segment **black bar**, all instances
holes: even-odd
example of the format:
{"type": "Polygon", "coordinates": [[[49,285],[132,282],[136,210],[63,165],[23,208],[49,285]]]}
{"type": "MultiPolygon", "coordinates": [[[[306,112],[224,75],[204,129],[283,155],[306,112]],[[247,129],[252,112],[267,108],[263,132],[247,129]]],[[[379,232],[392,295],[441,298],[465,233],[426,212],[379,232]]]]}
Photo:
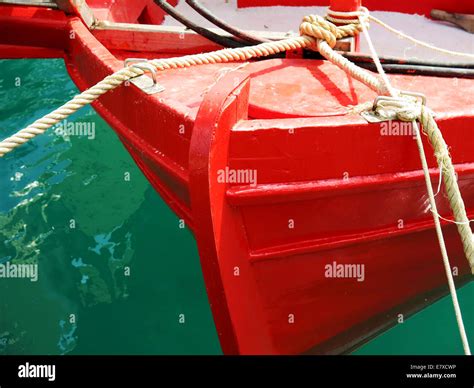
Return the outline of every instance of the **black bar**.
{"type": "Polygon", "coordinates": [[[474,379],[474,358],[461,356],[413,356],[403,357],[387,356],[383,357],[369,356],[280,356],[276,357],[214,356],[195,357],[185,356],[51,356],[5,356],[0,358],[0,386],[4,388],[41,385],[67,387],[74,386],[89,387],[102,386],[106,387],[123,386],[137,387],[148,386],[152,387],[183,386],[188,382],[194,386],[203,384],[224,387],[242,384],[246,387],[270,387],[274,381],[278,386],[297,387],[308,385],[319,387],[416,387],[420,386],[427,387],[447,386],[452,387],[473,387],[474,379]],[[43,377],[33,377],[35,372],[43,377]]]}

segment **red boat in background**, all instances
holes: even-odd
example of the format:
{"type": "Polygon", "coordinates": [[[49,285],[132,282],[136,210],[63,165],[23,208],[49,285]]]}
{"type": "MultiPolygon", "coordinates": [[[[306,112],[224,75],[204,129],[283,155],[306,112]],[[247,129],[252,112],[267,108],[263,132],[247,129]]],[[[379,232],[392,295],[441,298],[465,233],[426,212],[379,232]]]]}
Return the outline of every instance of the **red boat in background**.
{"type": "MultiPolygon", "coordinates": [[[[301,52],[290,52],[284,57],[240,63],[212,64],[160,72],[153,86],[132,82],[107,93],[92,105],[114,130],[154,188],[196,236],[207,291],[223,351],[228,354],[254,354],[345,353],[448,292],[417,148],[412,136],[381,133],[381,123],[369,123],[350,108],[377,98],[375,93],[323,58],[305,58],[301,52]]],[[[0,1],[0,58],[64,58],[69,74],[80,90],[85,90],[122,67],[127,58],[165,58],[217,50],[223,47],[183,27],[164,25],[165,12],[150,0],[77,0],[37,1],[0,1]]],[[[474,218],[474,80],[468,77],[449,77],[411,72],[388,75],[398,89],[425,93],[449,145],[469,218],[474,218]]],[[[472,1],[433,0],[409,3],[367,0],[369,9],[425,14],[434,8],[463,13],[474,13],[472,1]]],[[[443,230],[458,285],[472,278],[455,225],[443,220],[443,230]]],[[[237,0],[240,7],[295,5],[290,0],[237,0]]],[[[440,176],[429,143],[424,138],[433,183],[440,176]]],[[[448,219],[452,215],[442,191],[437,197],[440,214],[448,219]]],[[[351,11],[358,2],[339,0],[330,4],[337,11],[351,11]]],[[[266,31],[254,34],[269,40],[285,37],[285,32],[266,31]]],[[[304,0],[296,5],[327,5],[326,1],[304,0]]],[[[351,50],[357,45],[349,39],[341,50],[351,50]]]]}

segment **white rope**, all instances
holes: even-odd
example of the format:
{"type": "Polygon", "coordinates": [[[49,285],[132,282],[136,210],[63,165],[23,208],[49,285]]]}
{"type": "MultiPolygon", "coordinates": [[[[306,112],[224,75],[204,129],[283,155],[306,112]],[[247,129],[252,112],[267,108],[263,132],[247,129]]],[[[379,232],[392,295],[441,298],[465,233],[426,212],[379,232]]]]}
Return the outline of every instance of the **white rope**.
{"type": "Polygon", "coordinates": [[[365,21],[368,15],[364,14],[358,16],[358,19],[362,28],[363,34],[368,44],[371,55],[375,64],[376,68],[384,83],[388,92],[391,96],[395,96],[396,93],[389,80],[383,68],[372,41],[366,27],[365,21]]]}
{"type": "Polygon", "coordinates": [[[367,16],[368,18],[369,12],[366,7],[360,7],[358,11],[346,12],[335,11],[330,8],[328,8],[327,12],[326,19],[332,22],[332,23],[345,24],[357,23],[361,22],[360,17],[363,16],[367,16]]]}
{"type": "Polygon", "coordinates": [[[439,214],[437,213],[436,213],[431,209],[432,212],[436,214],[439,218],[447,222],[452,223],[458,225],[468,225],[473,222],[474,222],[474,220],[470,220],[462,222],[460,222],[453,220],[445,218],[439,214]]]}
{"type": "MultiPolygon", "coordinates": [[[[460,222],[446,218],[442,216],[438,213],[435,213],[439,218],[449,223],[450,223],[458,225],[469,225],[469,224],[474,222],[474,219],[472,219],[465,221],[460,222]]],[[[439,169],[439,179],[437,188],[437,192],[434,195],[435,197],[438,196],[441,190],[442,183],[443,179],[443,165],[441,162],[439,169]]],[[[431,208],[430,211],[434,212],[431,208]]]]}
{"type": "MultiPolygon", "coordinates": [[[[318,49],[324,57],[370,88],[382,94],[386,93],[384,86],[374,75],[360,68],[333,50],[337,40],[349,36],[353,36],[360,31],[360,26],[353,24],[349,24],[339,27],[317,15],[308,15],[303,20],[300,26],[300,32],[301,36],[282,40],[262,43],[257,45],[231,49],[224,49],[207,53],[188,55],[181,57],[151,60],[145,63],[153,66],[160,71],[194,66],[199,65],[240,61],[245,61],[252,58],[266,56],[286,51],[304,48],[318,49]]],[[[144,70],[140,68],[140,64],[135,64],[110,75],[89,89],[76,96],[72,100],[13,135],[0,142],[0,158],[5,155],[69,116],[82,107],[93,102],[105,93],[116,88],[129,79],[144,74],[144,70]]]]}
{"type": "Polygon", "coordinates": [[[362,22],[361,16],[365,22],[372,21],[378,24],[389,31],[395,34],[399,37],[408,40],[417,45],[445,54],[456,56],[461,56],[474,59],[474,54],[449,50],[438,47],[410,36],[397,29],[396,29],[369,13],[368,9],[364,7],[360,7],[359,11],[347,12],[339,12],[328,9],[326,19],[334,23],[341,24],[347,24],[359,22],[362,22]]]}
{"type": "Polygon", "coordinates": [[[424,150],[420,132],[416,120],[411,123],[416,133],[416,139],[422,165],[431,208],[433,212],[433,218],[438,240],[442,255],[446,275],[454,309],[457,323],[465,355],[471,355],[469,343],[467,336],[459,303],[450,263],[439,218],[435,199],[429,173],[429,169],[424,150]]]}
{"type": "Polygon", "coordinates": [[[378,24],[393,33],[400,37],[410,41],[416,44],[435,51],[445,54],[456,56],[461,56],[469,58],[474,59],[474,54],[467,53],[449,50],[441,48],[414,38],[390,26],[386,23],[375,17],[369,14],[368,19],[378,24]]]}
{"type": "MultiPolygon", "coordinates": [[[[418,124],[415,118],[411,121],[416,136],[416,140],[420,156],[431,209],[433,213],[433,218],[440,248],[449,288],[453,304],[456,319],[465,355],[471,355],[469,343],[465,329],[456,289],[452,274],[451,267],[447,251],[439,217],[434,193],[430,177],[429,169],[418,124]]],[[[361,21],[362,31],[368,42],[374,62],[380,64],[380,60],[363,21],[361,20],[362,16],[358,16],[361,21]]],[[[399,96],[390,85],[390,82],[381,65],[377,68],[382,79],[386,84],[387,90],[391,90],[391,96],[395,98],[399,96]]],[[[418,115],[418,108],[414,107],[415,112],[412,115],[418,115]]]]}

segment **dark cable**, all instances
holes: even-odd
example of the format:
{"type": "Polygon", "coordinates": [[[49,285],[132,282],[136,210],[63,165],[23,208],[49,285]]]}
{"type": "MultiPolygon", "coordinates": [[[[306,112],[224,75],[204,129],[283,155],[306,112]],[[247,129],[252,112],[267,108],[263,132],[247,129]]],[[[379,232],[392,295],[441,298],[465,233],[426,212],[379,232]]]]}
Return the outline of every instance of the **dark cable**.
{"type": "Polygon", "coordinates": [[[175,19],[181,23],[189,29],[192,30],[206,38],[224,47],[234,48],[238,47],[242,47],[248,45],[243,42],[237,41],[235,39],[224,37],[198,25],[188,19],[174,8],[174,7],[170,5],[164,0],[154,0],[155,3],[167,13],[175,19]]]}
{"type": "Polygon", "coordinates": [[[258,37],[238,28],[234,27],[223,20],[219,18],[202,5],[196,0],[186,0],[186,3],[202,16],[217,26],[234,36],[242,40],[251,44],[257,44],[265,42],[269,42],[270,40],[258,37]]]}
{"type": "MultiPolygon", "coordinates": [[[[430,60],[426,60],[414,58],[410,58],[382,57],[380,60],[382,64],[405,65],[425,66],[436,67],[474,69],[474,62],[445,62],[430,60]]],[[[356,63],[373,63],[372,56],[356,53],[342,53],[343,56],[352,61],[356,63]]]]}
{"type": "MultiPolygon", "coordinates": [[[[417,75],[441,77],[474,78],[474,69],[464,68],[441,67],[437,66],[408,65],[400,64],[387,64],[382,63],[382,67],[386,73],[390,73],[412,75],[417,75]]],[[[357,65],[368,70],[376,71],[376,67],[374,63],[360,62],[357,65]]]]}
{"type": "MultiPolygon", "coordinates": [[[[474,78],[474,64],[468,63],[447,63],[417,60],[390,58],[381,58],[382,66],[387,73],[391,73],[445,77],[474,78]]],[[[190,29],[212,41],[224,47],[229,47],[233,48],[247,46],[248,44],[239,40],[229,37],[225,37],[197,25],[188,19],[164,0],[154,0],[155,3],[167,13],[174,18],[190,29]]],[[[204,17],[221,28],[241,39],[251,43],[261,43],[268,40],[261,39],[229,25],[215,16],[195,0],[185,0],[189,5],[204,17]]],[[[375,70],[375,66],[371,57],[366,55],[351,53],[340,53],[345,57],[360,66],[369,70],[375,70]]],[[[323,59],[319,53],[308,50],[304,50],[304,58],[313,59],[323,59]]],[[[278,58],[285,58],[285,52],[261,58],[263,59],[278,58]]]]}

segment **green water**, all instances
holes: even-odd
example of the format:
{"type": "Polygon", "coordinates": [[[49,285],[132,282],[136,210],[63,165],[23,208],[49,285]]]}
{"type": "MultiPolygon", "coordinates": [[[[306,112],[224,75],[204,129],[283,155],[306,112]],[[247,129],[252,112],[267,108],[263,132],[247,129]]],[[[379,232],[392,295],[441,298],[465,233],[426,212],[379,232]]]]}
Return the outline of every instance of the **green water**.
{"type": "MultiPolygon", "coordinates": [[[[93,140],[83,136],[61,137],[50,130],[0,160],[0,263],[37,263],[39,275],[37,283],[25,279],[0,279],[0,354],[221,354],[220,348],[207,299],[195,242],[189,230],[180,228],[179,220],[166,206],[140,172],[113,132],[91,108],[87,106],[67,121],[95,124],[93,140]]],[[[78,91],[66,72],[62,60],[2,60],[0,64],[0,129],[2,139],[70,99],[78,91]]],[[[461,354],[462,350],[450,300],[446,298],[382,335],[359,350],[355,354],[461,354]]],[[[469,336],[474,344],[474,282],[460,290],[459,295],[469,336]]]]}

